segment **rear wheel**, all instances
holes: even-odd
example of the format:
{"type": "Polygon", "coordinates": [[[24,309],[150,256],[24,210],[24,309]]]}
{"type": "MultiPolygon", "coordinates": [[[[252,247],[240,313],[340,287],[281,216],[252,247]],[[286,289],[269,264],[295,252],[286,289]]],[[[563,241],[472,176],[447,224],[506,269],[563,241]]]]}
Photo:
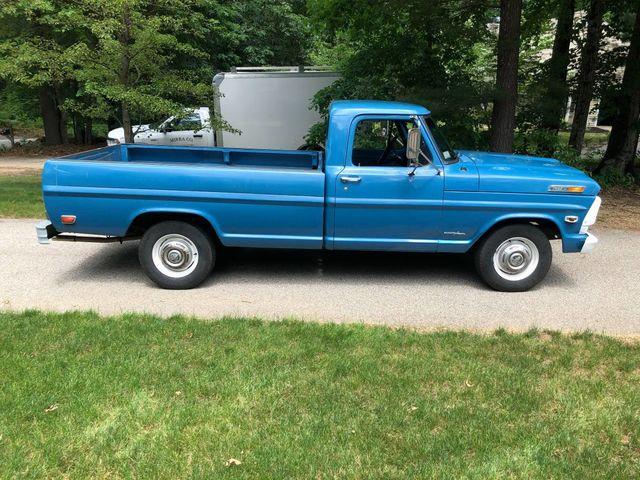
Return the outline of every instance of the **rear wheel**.
{"type": "Polygon", "coordinates": [[[552,252],[550,242],[544,233],[534,226],[522,224],[503,227],[497,230],[484,239],[475,252],[475,264],[480,275],[487,284],[496,290],[514,292],[528,290],[544,279],[550,267],[552,259],[552,252]]]}
{"type": "Polygon", "coordinates": [[[162,288],[171,289],[188,289],[196,287],[202,283],[210,274],[215,262],[215,246],[209,235],[196,226],[185,222],[175,221],[167,221],[156,224],[146,231],[139,245],[139,259],[143,269],[150,279],[162,288]]]}

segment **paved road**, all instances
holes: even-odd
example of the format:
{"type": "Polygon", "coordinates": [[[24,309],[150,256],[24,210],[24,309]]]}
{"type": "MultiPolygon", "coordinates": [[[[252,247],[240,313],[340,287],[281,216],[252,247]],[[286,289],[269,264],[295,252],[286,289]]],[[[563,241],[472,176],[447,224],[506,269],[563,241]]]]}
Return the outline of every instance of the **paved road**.
{"type": "Polygon", "coordinates": [[[39,174],[42,170],[45,159],[34,157],[18,157],[6,155],[0,157],[0,175],[32,174],[39,174]]]}
{"type": "Polygon", "coordinates": [[[486,330],[501,327],[520,330],[534,326],[567,331],[586,330],[623,335],[640,335],[640,232],[600,230],[600,247],[591,255],[562,255],[556,246],[554,263],[545,282],[533,291],[517,294],[500,293],[489,290],[480,282],[467,256],[382,254],[334,254],[323,256],[311,253],[243,250],[229,252],[219,268],[203,287],[189,291],[169,291],[158,289],[147,280],[137,264],[137,243],[114,244],[54,243],[47,246],[37,245],[32,221],[0,219],[0,308],[9,309],[35,308],[56,310],[91,309],[107,314],[129,311],[150,312],[165,315],[180,313],[208,317],[240,315],[274,318],[291,317],[324,321],[351,321],[431,329],[445,327],[486,330]]]}

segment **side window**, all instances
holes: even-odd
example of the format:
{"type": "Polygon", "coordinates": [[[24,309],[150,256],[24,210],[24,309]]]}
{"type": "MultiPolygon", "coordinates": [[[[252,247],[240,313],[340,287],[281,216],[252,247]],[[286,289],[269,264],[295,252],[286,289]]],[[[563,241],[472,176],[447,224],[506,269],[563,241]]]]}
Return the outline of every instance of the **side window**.
{"type": "MultiPolygon", "coordinates": [[[[409,129],[417,126],[414,120],[380,119],[366,119],[360,121],[356,126],[352,152],[352,162],[354,166],[401,167],[408,167],[408,162],[406,155],[406,143],[407,133],[409,129]]],[[[428,156],[429,152],[422,140],[422,151],[428,156]]]]}
{"type": "Polygon", "coordinates": [[[173,121],[174,129],[180,131],[191,131],[189,130],[197,131],[202,129],[202,125],[201,123],[199,114],[195,113],[186,117],[173,121]]]}

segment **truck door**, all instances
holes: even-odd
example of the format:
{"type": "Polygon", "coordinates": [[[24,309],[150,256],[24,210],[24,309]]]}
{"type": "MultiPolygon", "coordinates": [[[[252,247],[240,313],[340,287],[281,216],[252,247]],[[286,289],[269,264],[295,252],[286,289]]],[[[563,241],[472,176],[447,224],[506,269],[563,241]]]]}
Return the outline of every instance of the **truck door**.
{"type": "Polygon", "coordinates": [[[135,137],[135,143],[148,144],[156,145],[163,144],[165,134],[156,128],[149,128],[149,130],[142,132],[135,137]]]}
{"type": "Polygon", "coordinates": [[[203,130],[199,112],[196,111],[183,118],[171,120],[164,128],[165,132],[162,144],[178,146],[198,146],[203,144],[202,139],[204,138],[202,128],[203,130]]]}
{"type": "Polygon", "coordinates": [[[351,126],[345,168],[335,177],[334,249],[386,250],[431,252],[436,250],[439,237],[444,185],[440,161],[422,129],[421,168],[409,167],[405,152],[407,131],[418,124],[417,120],[409,116],[357,116],[351,126]]]}

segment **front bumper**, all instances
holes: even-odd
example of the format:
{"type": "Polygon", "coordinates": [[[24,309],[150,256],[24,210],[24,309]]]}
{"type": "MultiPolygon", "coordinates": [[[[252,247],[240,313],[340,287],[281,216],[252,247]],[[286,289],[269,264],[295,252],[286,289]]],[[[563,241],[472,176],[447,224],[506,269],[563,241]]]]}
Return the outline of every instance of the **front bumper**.
{"type": "Polygon", "coordinates": [[[580,230],[580,234],[586,234],[587,236],[580,250],[580,253],[591,253],[595,248],[598,242],[598,240],[596,236],[588,232],[589,228],[590,227],[595,224],[601,204],[601,197],[597,196],[587,213],[582,223],[580,230]]]}
{"type": "Polygon", "coordinates": [[[595,248],[595,247],[598,243],[598,238],[594,235],[590,233],[587,233],[587,237],[580,251],[580,253],[591,253],[595,248]]]}
{"type": "Polygon", "coordinates": [[[595,248],[598,242],[598,240],[596,236],[589,232],[589,228],[595,224],[601,204],[601,198],[597,196],[586,214],[580,227],[579,233],[570,234],[566,233],[562,237],[563,253],[591,253],[595,248]]]}
{"type": "Polygon", "coordinates": [[[588,233],[588,228],[595,224],[599,210],[601,206],[601,197],[597,196],[586,214],[581,226],[580,233],[584,234],[588,233]]]}

